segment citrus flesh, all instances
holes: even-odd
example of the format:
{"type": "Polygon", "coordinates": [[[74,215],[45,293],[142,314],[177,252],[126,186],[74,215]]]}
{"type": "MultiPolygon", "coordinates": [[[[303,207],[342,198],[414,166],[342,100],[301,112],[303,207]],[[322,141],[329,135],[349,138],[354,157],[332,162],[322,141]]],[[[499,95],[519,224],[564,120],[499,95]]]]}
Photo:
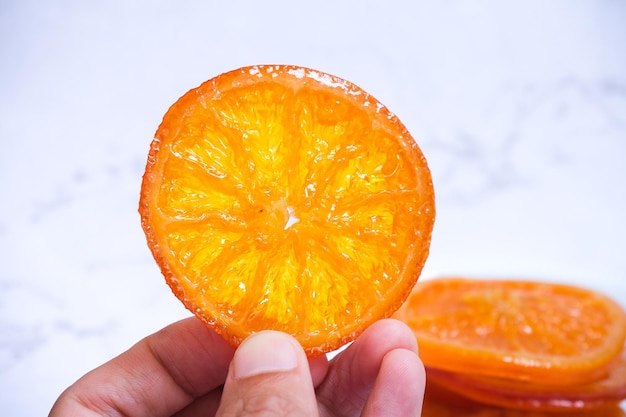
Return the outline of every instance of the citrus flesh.
{"type": "Polygon", "coordinates": [[[403,124],[376,99],[350,82],[322,72],[295,66],[271,65],[247,67],[221,74],[183,95],[166,113],[151,145],[142,184],[139,209],[148,244],[170,288],[189,310],[235,345],[250,334],[265,329],[279,330],[295,335],[310,356],[330,351],[353,339],[374,321],[391,315],[407,297],[415,283],[427,258],[435,212],[432,181],[425,157],[403,124]]]}
{"type": "Polygon", "coordinates": [[[623,348],[626,337],[626,313],[617,303],[603,295],[586,289],[565,285],[526,281],[502,280],[484,280],[450,277],[419,282],[405,304],[395,313],[395,317],[405,322],[413,329],[420,347],[420,354],[426,366],[452,372],[538,382],[542,384],[569,385],[593,381],[605,377],[607,369],[623,348]]]}

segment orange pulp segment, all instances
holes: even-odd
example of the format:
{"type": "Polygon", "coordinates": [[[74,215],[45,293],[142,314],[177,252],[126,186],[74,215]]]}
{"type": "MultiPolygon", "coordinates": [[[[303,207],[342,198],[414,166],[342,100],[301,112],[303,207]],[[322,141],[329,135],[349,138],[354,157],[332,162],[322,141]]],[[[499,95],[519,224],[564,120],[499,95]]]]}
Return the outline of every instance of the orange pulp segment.
{"type": "Polygon", "coordinates": [[[568,385],[590,381],[604,376],[610,363],[620,353],[626,338],[626,314],[618,304],[602,294],[573,286],[527,281],[499,280],[481,280],[450,277],[419,282],[406,303],[395,313],[395,317],[406,322],[414,331],[420,347],[420,354],[425,364],[430,367],[454,372],[540,382],[546,384],[568,385]]]}
{"type": "Polygon", "coordinates": [[[435,213],[432,181],[425,157],[403,124],[378,101],[354,84],[323,72],[295,66],[272,65],[247,67],[221,74],[185,94],[167,111],[151,145],[142,184],[139,210],[148,244],[171,289],[189,310],[235,345],[251,333],[269,328],[294,334],[310,356],[330,351],[353,339],[375,320],[390,316],[407,297],[415,283],[427,257],[435,213]]]}

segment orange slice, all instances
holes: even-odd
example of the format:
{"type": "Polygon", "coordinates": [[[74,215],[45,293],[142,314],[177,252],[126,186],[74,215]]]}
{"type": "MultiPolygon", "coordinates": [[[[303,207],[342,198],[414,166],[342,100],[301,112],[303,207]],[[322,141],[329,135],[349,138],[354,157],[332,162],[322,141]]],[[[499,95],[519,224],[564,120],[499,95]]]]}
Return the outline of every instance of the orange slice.
{"type": "Polygon", "coordinates": [[[375,320],[390,316],[405,300],[417,280],[427,256],[435,213],[432,180],[424,156],[403,124],[378,101],[354,84],[323,72],[300,67],[275,65],[246,67],[217,76],[185,94],[167,112],[152,141],[142,185],[139,210],[149,246],[171,289],[189,310],[235,345],[250,334],[264,329],[276,329],[295,335],[309,355],[322,354],[352,340],[375,320]]]}
{"type": "Polygon", "coordinates": [[[622,400],[626,399],[626,349],[617,359],[610,364],[607,376],[596,381],[568,386],[543,384],[539,382],[531,382],[455,373],[430,368],[426,370],[429,383],[438,385],[450,391],[480,403],[489,404],[512,409],[552,411],[567,411],[605,408],[618,405],[622,400]]]}
{"type": "Polygon", "coordinates": [[[562,412],[539,410],[520,410],[478,403],[459,396],[454,392],[448,391],[431,381],[427,381],[426,392],[421,416],[424,417],[626,417],[626,411],[616,405],[595,409],[569,410],[562,412]]]}
{"type": "Polygon", "coordinates": [[[626,338],[626,314],[620,306],[606,296],[586,289],[565,285],[525,281],[497,280],[478,280],[458,278],[443,278],[418,283],[407,301],[394,316],[404,321],[413,329],[420,346],[420,354],[425,364],[430,367],[455,372],[541,382],[545,384],[571,385],[599,378],[606,374],[608,364],[620,353],[626,338]]]}

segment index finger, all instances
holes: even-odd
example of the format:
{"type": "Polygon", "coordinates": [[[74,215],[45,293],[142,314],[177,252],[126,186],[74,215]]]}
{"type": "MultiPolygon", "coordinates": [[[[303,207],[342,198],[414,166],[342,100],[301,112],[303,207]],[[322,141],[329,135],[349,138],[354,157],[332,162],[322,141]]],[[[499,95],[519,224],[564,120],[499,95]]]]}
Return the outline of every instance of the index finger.
{"type": "Polygon", "coordinates": [[[235,349],[220,336],[208,328],[194,316],[175,323],[143,339],[127,351],[85,375],[63,393],[54,405],[49,417],[69,415],[98,416],[102,415],[135,417],[152,416],[170,416],[183,408],[197,398],[211,391],[224,383],[235,349]]]}

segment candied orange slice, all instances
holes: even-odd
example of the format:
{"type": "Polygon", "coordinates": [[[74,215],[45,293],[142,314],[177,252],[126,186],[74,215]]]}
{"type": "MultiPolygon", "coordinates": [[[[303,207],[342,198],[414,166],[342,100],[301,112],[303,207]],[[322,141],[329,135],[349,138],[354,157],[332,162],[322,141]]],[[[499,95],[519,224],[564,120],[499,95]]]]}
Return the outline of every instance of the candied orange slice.
{"type": "Polygon", "coordinates": [[[430,380],[427,385],[421,417],[426,417],[626,417],[626,412],[620,406],[615,405],[594,409],[574,409],[560,412],[541,410],[521,410],[495,406],[472,401],[458,396],[455,392],[446,390],[430,380]]]}
{"type": "Polygon", "coordinates": [[[171,289],[189,310],[235,345],[250,334],[267,328],[294,334],[310,356],[332,350],[353,339],[375,320],[390,316],[408,296],[420,273],[428,253],[435,211],[431,176],[423,154],[403,124],[379,102],[355,84],[322,72],[295,66],[273,65],[246,67],[219,75],[185,94],[166,113],[152,143],[142,184],[139,210],[149,246],[171,289]]]}
{"type": "Polygon", "coordinates": [[[526,281],[465,279],[450,277],[419,282],[406,303],[396,312],[395,317],[405,321],[413,330],[419,343],[421,357],[427,366],[448,371],[565,385],[590,381],[605,376],[609,363],[620,353],[626,338],[626,313],[617,303],[602,294],[582,288],[566,285],[526,281]]]}
{"type": "Polygon", "coordinates": [[[450,391],[480,403],[489,404],[512,409],[552,411],[567,411],[589,409],[597,409],[617,406],[622,400],[626,399],[626,350],[608,366],[608,373],[604,378],[584,384],[574,384],[570,386],[556,385],[548,385],[537,382],[532,382],[455,373],[431,368],[427,369],[427,376],[429,383],[438,385],[450,391]]]}

